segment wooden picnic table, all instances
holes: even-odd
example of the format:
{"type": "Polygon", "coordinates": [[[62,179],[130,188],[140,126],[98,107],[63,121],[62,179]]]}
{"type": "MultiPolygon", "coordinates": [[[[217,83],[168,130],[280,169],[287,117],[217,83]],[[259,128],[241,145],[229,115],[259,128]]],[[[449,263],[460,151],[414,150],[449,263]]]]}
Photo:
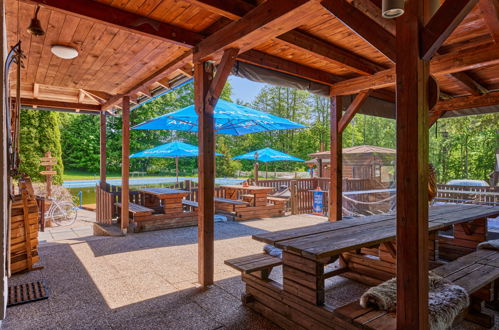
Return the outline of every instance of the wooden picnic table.
{"type": "Polygon", "coordinates": [[[258,207],[259,206],[267,206],[267,198],[268,194],[272,191],[272,187],[251,186],[235,185],[222,185],[221,188],[225,189],[226,193],[226,198],[231,199],[238,200],[238,192],[243,192],[241,193],[253,195],[253,201],[251,202],[252,206],[258,207]]]}
{"type": "MultiPolygon", "coordinates": [[[[324,279],[336,275],[341,275],[370,285],[374,285],[395,276],[396,248],[394,241],[396,237],[396,214],[384,214],[363,217],[352,220],[345,220],[286,230],[253,235],[253,239],[275,246],[283,250],[283,289],[312,304],[319,305],[324,304],[324,279]],[[339,256],[340,262],[339,268],[328,274],[324,274],[324,266],[335,261],[339,256]]],[[[429,260],[436,262],[441,248],[454,249],[455,257],[472,252],[480,242],[486,240],[487,230],[486,217],[499,216],[499,207],[490,207],[473,205],[432,206],[429,211],[429,260]],[[438,231],[453,228],[453,237],[438,236],[438,231]]]]}
{"type": "Polygon", "coordinates": [[[178,214],[183,212],[183,208],[182,199],[188,195],[189,191],[167,188],[146,188],[139,190],[144,199],[144,206],[150,208],[154,209],[158,211],[163,209],[163,213],[168,214],[178,214]]]}

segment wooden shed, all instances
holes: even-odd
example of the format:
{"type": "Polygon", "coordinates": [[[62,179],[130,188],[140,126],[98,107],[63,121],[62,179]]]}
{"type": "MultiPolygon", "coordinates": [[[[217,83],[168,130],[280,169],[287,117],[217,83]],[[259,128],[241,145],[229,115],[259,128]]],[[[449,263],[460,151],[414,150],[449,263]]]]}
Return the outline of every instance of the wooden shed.
{"type": "MultiPolygon", "coordinates": [[[[342,152],[343,160],[343,178],[356,179],[372,179],[384,182],[388,182],[393,181],[394,168],[396,157],[396,150],[394,149],[368,145],[361,145],[345,148],[344,147],[342,152]]],[[[315,157],[307,163],[316,165],[317,169],[316,174],[320,177],[330,178],[330,151],[316,152],[308,156],[315,157]]]]}

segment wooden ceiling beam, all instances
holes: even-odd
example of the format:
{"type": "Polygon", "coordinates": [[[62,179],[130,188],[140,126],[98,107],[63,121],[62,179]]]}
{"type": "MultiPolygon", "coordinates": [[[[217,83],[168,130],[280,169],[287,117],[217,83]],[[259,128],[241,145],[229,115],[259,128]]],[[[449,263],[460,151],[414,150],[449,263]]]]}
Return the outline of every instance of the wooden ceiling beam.
{"type": "Polygon", "coordinates": [[[439,101],[433,109],[434,112],[439,111],[444,111],[461,110],[471,108],[475,108],[489,106],[499,105],[499,92],[490,92],[490,93],[477,96],[473,96],[457,97],[446,100],[439,101]]]}
{"type": "Polygon", "coordinates": [[[493,38],[495,42],[499,42],[499,0],[479,0],[479,7],[482,13],[484,21],[488,27],[493,38]]]}
{"type": "Polygon", "coordinates": [[[338,124],[338,132],[341,134],[348,125],[355,115],[360,109],[361,107],[365,102],[371,93],[372,90],[366,90],[368,91],[363,91],[358,94],[341,117],[341,118],[338,124]]]}
{"type": "Polygon", "coordinates": [[[123,97],[123,96],[135,94],[139,92],[144,88],[166,77],[173,72],[179,69],[188,63],[192,62],[192,51],[187,51],[181,56],[175,59],[162,68],[158,70],[146,78],[124,93],[115,95],[110,98],[102,107],[105,111],[118,103],[123,97]]]}
{"type": "Polygon", "coordinates": [[[319,0],[289,0],[284,2],[277,0],[269,0],[259,5],[250,11],[238,20],[230,23],[216,32],[210,35],[197,44],[194,56],[194,63],[198,62],[220,58],[223,50],[230,48],[238,48],[242,52],[249,50],[265,41],[275,37],[295,28],[300,25],[304,24],[307,20],[320,14],[316,7],[319,0]]]}
{"type": "Polygon", "coordinates": [[[35,106],[60,109],[77,109],[82,110],[97,111],[97,112],[101,111],[101,107],[102,106],[98,105],[79,103],[63,102],[57,101],[43,100],[37,99],[21,98],[21,105],[31,106],[35,107],[35,106]]]}
{"type": "Polygon", "coordinates": [[[328,85],[332,85],[342,80],[340,78],[327,72],[323,71],[294,62],[275,56],[255,50],[250,50],[238,55],[237,59],[242,62],[251,64],[297,77],[320,83],[328,85]]]}
{"type": "Polygon", "coordinates": [[[303,53],[306,53],[327,62],[333,63],[333,64],[362,75],[369,75],[387,68],[354,54],[342,48],[336,46],[325,41],[296,30],[294,30],[277,37],[280,42],[284,42],[287,46],[298,50],[303,53]]]}
{"type": "Polygon", "coordinates": [[[396,62],[395,41],[395,37],[372,19],[361,11],[344,0],[324,0],[322,3],[323,7],[343,23],[355,33],[378,50],[393,62],[396,62]]]}
{"type": "MultiPolygon", "coordinates": [[[[281,43],[285,43],[289,47],[305,52],[315,57],[363,75],[375,73],[386,68],[370,61],[349,51],[307,34],[295,29],[278,36],[275,40],[281,43]]],[[[238,20],[256,6],[240,0],[236,1],[202,0],[188,0],[190,3],[233,20],[238,20]]],[[[370,9],[370,14],[374,15],[373,7],[363,6],[360,1],[358,5],[366,10],[370,9]]],[[[393,22],[388,20],[383,21],[393,22]]],[[[372,6],[376,7],[373,3],[372,6]]]]}
{"type": "MultiPolygon", "coordinates": [[[[434,75],[441,75],[470,70],[497,64],[499,64],[499,46],[494,45],[490,46],[467,49],[461,52],[453,53],[437,56],[431,61],[430,72],[434,75]]],[[[395,85],[395,69],[391,68],[377,73],[371,76],[364,76],[342,81],[337,83],[331,88],[331,92],[337,95],[346,95],[355,94],[367,89],[376,89],[383,88],[395,85]]]]}
{"type": "Polygon", "coordinates": [[[90,19],[112,25],[125,30],[176,44],[188,48],[193,48],[195,44],[202,40],[202,35],[180,27],[152,19],[95,1],[89,0],[21,0],[33,4],[39,4],[52,9],[58,10],[84,18],[90,19]]]}
{"type": "Polygon", "coordinates": [[[381,7],[377,5],[373,2],[368,0],[347,0],[349,3],[377,23],[390,33],[390,34],[395,35],[396,31],[395,20],[391,19],[386,19],[382,17],[382,12],[381,7]]]}
{"type": "Polygon", "coordinates": [[[472,95],[479,95],[488,93],[489,91],[478,82],[467,74],[466,72],[457,72],[450,75],[449,76],[453,78],[459,85],[469,93],[472,95]]]}
{"type": "Polygon", "coordinates": [[[439,8],[431,18],[429,22],[425,26],[422,35],[422,59],[429,61],[435,55],[440,47],[448,37],[469,13],[477,3],[479,0],[453,0],[451,1],[445,1],[439,8]]]}

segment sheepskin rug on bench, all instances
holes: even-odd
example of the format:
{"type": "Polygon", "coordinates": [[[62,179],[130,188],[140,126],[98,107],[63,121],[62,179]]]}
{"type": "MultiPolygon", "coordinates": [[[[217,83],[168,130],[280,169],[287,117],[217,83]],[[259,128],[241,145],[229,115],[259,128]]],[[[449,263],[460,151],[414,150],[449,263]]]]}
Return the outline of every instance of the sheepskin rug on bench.
{"type": "MultiPolygon", "coordinates": [[[[456,317],[461,311],[469,306],[469,297],[465,289],[437,275],[430,272],[429,279],[429,321],[431,330],[444,330],[450,328],[456,317]]],[[[394,278],[369,289],[361,296],[360,303],[363,308],[372,307],[390,312],[396,312],[396,278],[394,278]]]]}

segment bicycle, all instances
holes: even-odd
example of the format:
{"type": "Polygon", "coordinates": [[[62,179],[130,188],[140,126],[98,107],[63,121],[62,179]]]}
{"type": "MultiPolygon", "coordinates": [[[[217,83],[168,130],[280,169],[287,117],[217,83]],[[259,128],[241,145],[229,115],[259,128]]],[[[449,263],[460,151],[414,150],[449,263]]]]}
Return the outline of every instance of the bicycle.
{"type": "Polygon", "coordinates": [[[50,219],[51,221],[59,226],[67,226],[71,225],[76,221],[78,208],[76,206],[72,201],[64,201],[58,200],[54,198],[48,198],[51,202],[50,208],[45,214],[45,220],[50,219]]]}

